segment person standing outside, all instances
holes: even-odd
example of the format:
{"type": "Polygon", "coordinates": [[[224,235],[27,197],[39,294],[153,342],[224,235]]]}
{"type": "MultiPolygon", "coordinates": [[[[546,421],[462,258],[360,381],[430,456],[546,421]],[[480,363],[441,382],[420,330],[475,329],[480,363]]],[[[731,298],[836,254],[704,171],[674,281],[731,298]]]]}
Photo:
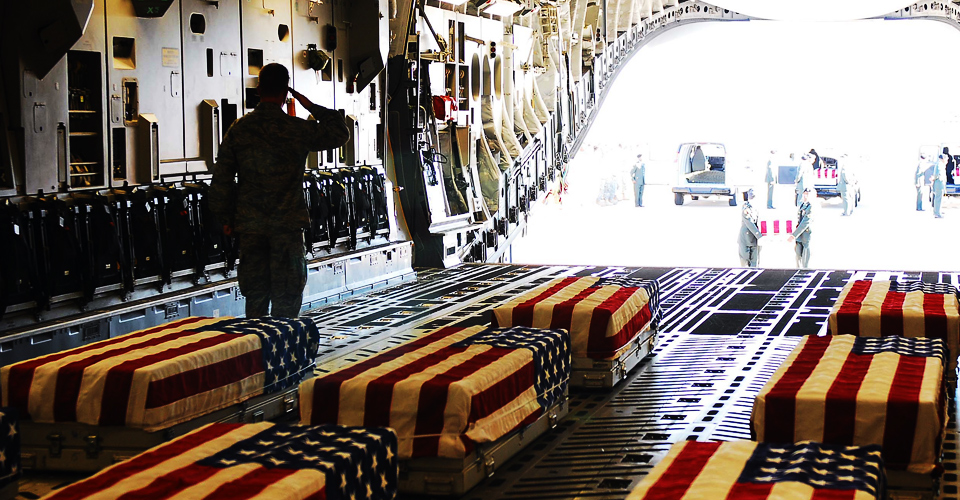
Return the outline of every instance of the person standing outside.
{"type": "Polygon", "coordinates": [[[799,207],[802,202],[803,197],[803,193],[807,188],[809,183],[812,187],[813,179],[812,157],[808,154],[802,154],[796,182],[796,206],[799,207]]]}
{"type": "Polygon", "coordinates": [[[802,195],[802,202],[799,209],[797,226],[788,239],[795,243],[795,249],[798,268],[805,269],[809,267],[810,251],[810,241],[812,233],[812,224],[816,192],[813,187],[806,187],[802,195]]]}
{"type": "Polygon", "coordinates": [[[776,150],[770,150],[770,156],[767,162],[766,169],[765,181],[767,185],[767,200],[766,209],[774,209],[773,202],[775,186],[777,179],[775,160],[776,150]]]}
{"type": "Polygon", "coordinates": [[[748,190],[746,194],[747,199],[744,203],[742,212],[741,227],[738,238],[739,254],[741,266],[754,268],[758,267],[759,253],[758,239],[762,236],[757,224],[758,218],[757,212],[749,202],[754,198],[754,190],[748,190]]]}
{"type": "Polygon", "coordinates": [[[811,148],[811,149],[807,154],[812,157],[811,165],[812,169],[819,170],[822,166],[821,159],[819,155],[815,150],[816,149],[811,148]]]}
{"type": "Polygon", "coordinates": [[[837,186],[843,203],[843,209],[842,216],[848,216],[852,214],[853,206],[850,201],[851,192],[853,181],[854,181],[853,176],[846,164],[845,155],[843,155],[838,160],[838,182],[837,186]]]}
{"type": "Polygon", "coordinates": [[[643,207],[643,194],[645,183],[645,163],[642,158],[643,157],[642,153],[637,155],[637,160],[631,170],[631,178],[634,184],[635,206],[638,207],[643,207]]]}
{"type": "Polygon", "coordinates": [[[249,319],[264,316],[295,317],[299,315],[306,278],[306,261],[303,231],[310,222],[302,189],[304,168],[308,152],[332,149],[345,144],[350,133],[339,112],[317,105],[290,87],[288,69],[273,62],[260,69],[258,86],[260,102],[252,112],[238,119],[224,136],[214,168],[210,192],[211,208],[224,225],[225,234],[237,233],[240,256],[238,280],[241,293],[246,297],[245,313],[249,319]],[[288,115],[281,109],[289,92],[317,121],[309,121],[288,115]]]}
{"type": "Polygon", "coordinates": [[[947,156],[946,181],[947,185],[955,185],[955,180],[954,176],[956,165],[954,158],[949,151],[949,147],[944,146],[941,153],[947,156]]]}
{"type": "Polygon", "coordinates": [[[917,193],[916,204],[916,211],[924,211],[923,205],[925,178],[925,173],[929,165],[928,158],[925,153],[921,153],[916,169],[915,176],[915,185],[917,193]]]}
{"type": "Polygon", "coordinates": [[[933,175],[933,208],[935,218],[942,218],[941,210],[942,200],[944,194],[946,181],[946,172],[948,160],[946,154],[941,154],[934,166],[933,175]]]}

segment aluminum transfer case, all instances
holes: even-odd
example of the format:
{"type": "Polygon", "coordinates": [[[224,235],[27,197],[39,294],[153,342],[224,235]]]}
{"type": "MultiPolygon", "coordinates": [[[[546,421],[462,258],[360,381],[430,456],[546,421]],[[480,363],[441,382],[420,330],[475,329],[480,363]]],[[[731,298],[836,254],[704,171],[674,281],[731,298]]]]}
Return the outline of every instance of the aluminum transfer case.
{"type": "Polygon", "coordinates": [[[147,432],[141,429],[118,426],[95,426],[78,423],[37,424],[27,421],[21,421],[21,438],[22,464],[25,469],[94,472],[134,456],[146,450],[189,432],[209,423],[252,423],[278,419],[297,415],[298,400],[296,387],[286,391],[258,396],[243,402],[157,432],[147,432]]]}
{"type": "Polygon", "coordinates": [[[587,388],[612,388],[627,377],[630,371],[636,367],[642,359],[651,353],[656,346],[659,336],[656,327],[638,333],[636,337],[630,341],[630,348],[616,359],[610,360],[596,360],[588,358],[576,357],[572,358],[571,386],[587,388]]]}
{"type": "Polygon", "coordinates": [[[539,437],[556,426],[559,421],[567,415],[569,408],[565,394],[562,400],[549,409],[536,421],[527,427],[505,436],[498,441],[477,446],[476,450],[463,459],[435,458],[419,458],[400,462],[399,491],[406,494],[429,495],[461,496],[485,479],[494,475],[496,470],[539,437]]]}

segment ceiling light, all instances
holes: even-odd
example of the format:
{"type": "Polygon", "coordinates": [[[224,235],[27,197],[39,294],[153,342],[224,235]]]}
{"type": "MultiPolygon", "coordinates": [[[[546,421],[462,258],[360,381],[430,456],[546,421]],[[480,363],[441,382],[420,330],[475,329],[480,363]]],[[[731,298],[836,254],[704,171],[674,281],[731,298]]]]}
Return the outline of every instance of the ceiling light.
{"type": "Polygon", "coordinates": [[[508,16],[513,14],[520,10],[523,6],[518,3],[510,0],[491,0],[479,7],[480,11],[488,15],[503,16],[508,16]]]}

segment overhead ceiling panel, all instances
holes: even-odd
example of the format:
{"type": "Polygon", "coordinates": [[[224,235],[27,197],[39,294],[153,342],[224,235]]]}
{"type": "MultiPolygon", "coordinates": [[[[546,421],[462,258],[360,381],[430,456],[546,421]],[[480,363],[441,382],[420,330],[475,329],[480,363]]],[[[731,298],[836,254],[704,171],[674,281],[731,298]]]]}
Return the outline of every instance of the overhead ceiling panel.
{"type": "Polygon", "coordinates": [[[714,0],[709,2],[720,7],[754,17],[776,20],[797,21],[845,21],[878,17],[911,5],[914,1],[902,0],[714,0]]]}

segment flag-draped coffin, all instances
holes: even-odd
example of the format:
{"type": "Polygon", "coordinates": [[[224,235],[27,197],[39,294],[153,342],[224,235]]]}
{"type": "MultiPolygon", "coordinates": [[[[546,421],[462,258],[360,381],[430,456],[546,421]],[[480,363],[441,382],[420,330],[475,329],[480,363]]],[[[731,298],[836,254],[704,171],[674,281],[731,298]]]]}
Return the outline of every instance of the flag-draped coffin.
{"type": "Polygon", "coordinates": [[[554,279],[494,309],[492,321],[495,327],[521,326],[540,328],[563,329],[571,331],[572,357],[602,360],[615,359],[630,348],[630,342],[642,332],[657,326],[661,315],[659,304],[659,286],[656,280],[647,281],[624,278],[571,277],[554,279]]]}
{"type": "Polygon", "coordinates": [[[15,407],[36,423],[76,422],[94,425],[122,425],[150,430],[162,429],[237,403],[258,395],[295,387],[315,361],[319,336],[316,326],[308,319],[220,319],[191,317],[69,350],[2,367],[0,377],[3,404],[15,407]]]}
{"type": "Polygon", "coordinates": [[[945,349],[941,340],[895,337],[871,338],[842,335],[819,337],[806,337],[790,355],[756,397],[752,413],[752,425],[758,441],[785,442],[813,441],[845,445],[881,445],[887,468],[925,474],[940,470],[940,457],[946,426],[946,393],[943,377],[945,349]]]}
{"type": "Polygon", "coordinates": [[[829,315],[829,332],[835,335],[853,335],[867,337],[891,336],[920,337],[944,339],[949,350],[949,367],[956,368],[955,360],[960,350],[960,313],[956,290],[952,285],[939,283],[935,284],[916,281],[904,281],[856,280],[847,284],[841,292],[829,315]]]}
{"type": "Polygon", "coordinates": [[[430,332],[415,340],[336,371],[305,380],[300,387],[301,423],[312,425],[330,423],[346,425],[381,426],[393,428],[398,433],[400,458],[432,457],[463,458],[479,443],[493,442],[515,430],[534,422],[553,406],[564,401],[570,373],[569,335],[566,331],[542,330],[518,327],[505,329],[453,326],[430,332]]]}
{"type": "Polygon", "coordinates": [[[271,500],[316,499],[390,500],[396,497],[398,468],[396,437],[392,430],[334,426],[316,426],[312,427],[275,425],[271,423],[237,424],[214,423],[112,466],[89,478],[55,491],[43,500],[78,500],[88,498],[106,500],[125,498],[187,498],[201,500],[226,499],[234,500],[257,499],[271,500]]]}

